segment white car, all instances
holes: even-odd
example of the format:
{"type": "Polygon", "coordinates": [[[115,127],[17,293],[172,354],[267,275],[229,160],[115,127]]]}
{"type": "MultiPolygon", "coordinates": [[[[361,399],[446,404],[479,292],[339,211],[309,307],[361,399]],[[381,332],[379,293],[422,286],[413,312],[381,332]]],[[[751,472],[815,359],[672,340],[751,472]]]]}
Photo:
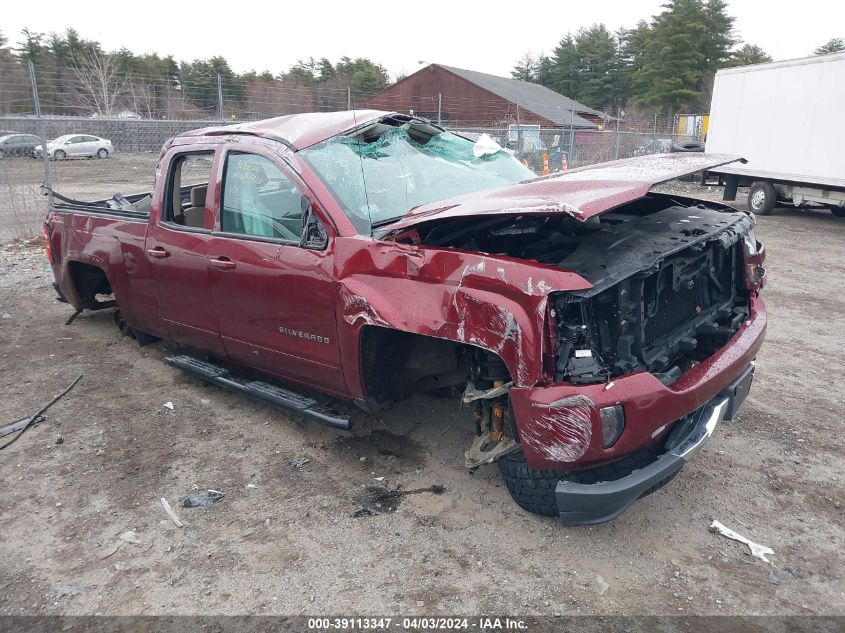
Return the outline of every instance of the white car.
{"type": "MultiPolygon", "coordinates": [[[[84,157],[109,158],[114,152],[111,140],[90,135],[74,134],[68,134],[47,142],[47,154],[50,159],[61,160],[74,157],[84,157]]],[[[35,149],[36,156],[41,156],[42,148],[39,144],[35,149]]]]}

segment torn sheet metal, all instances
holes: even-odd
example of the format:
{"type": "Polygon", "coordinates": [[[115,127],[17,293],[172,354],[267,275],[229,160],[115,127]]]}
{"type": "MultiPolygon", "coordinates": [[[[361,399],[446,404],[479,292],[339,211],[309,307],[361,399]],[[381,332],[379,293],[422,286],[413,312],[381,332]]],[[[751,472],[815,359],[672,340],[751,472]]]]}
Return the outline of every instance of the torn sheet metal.
{"type": "Polygon", "coordinates": [[[768,547],[754,542],[732,530],[717,520],[713,520],[709,530],[714,533],[718,534],[747,545],[750,551],[751,555],[763,561],[771,564],[766,555],[773,555],[774,551],[768,547]]]}
{"type": "Polygon", "coordinates": [[[494,442],[491,438],[489,433],[484,433],[480,436],[476,436],[469,450],[465,451],[465,464],[466,468],[470,469],[496,461],[501,457],[517,450],[521,446],[511,438],[504,437],[499,442],[494,442]]]}
{"type": "Polygon", "coordinates": [[[466,388],[463,395],[463,402],[467,404],[477,400],[486,399],[490,399],[506,395],[513,383],[512,381],[498,387],[495,387],[488,390],[480,390],[475,387],[472,381],[468,381],[466,388]]]}

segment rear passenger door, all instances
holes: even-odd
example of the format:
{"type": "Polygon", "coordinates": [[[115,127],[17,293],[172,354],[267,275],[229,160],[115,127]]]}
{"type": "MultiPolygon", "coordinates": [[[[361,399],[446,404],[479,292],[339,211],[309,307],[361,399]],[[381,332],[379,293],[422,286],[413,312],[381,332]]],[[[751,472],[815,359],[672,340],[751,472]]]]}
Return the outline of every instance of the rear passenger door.
{"type": "Polygon", "coordinates": [[[212,284],[222,343],[231,359],[292,380],[332,389],[344,390],[336,333],[331,245],[315,199],[298,178],[278,156],[257,148],[244,151],[230,147],[226,152],[222,178],[219,228],[209,249],[212,261],[216,261],[212,284]],[[303,240],[303,213],[309,206],[319,226],[308,235],[321,235],[320,239],[303,240]]]}

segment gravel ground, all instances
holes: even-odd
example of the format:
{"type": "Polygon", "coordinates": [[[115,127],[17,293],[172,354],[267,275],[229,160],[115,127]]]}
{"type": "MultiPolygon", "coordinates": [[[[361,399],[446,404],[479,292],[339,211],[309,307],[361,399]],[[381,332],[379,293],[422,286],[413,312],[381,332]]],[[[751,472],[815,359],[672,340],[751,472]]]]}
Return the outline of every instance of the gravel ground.
{"type": "MultiPolygon", "coordinates": [[[[768,251],[770,326],[752,392],[738,420],[722,425],[711,443],[671,484],[642,500],[613,523],[572,530],[520,510],[510,498],[493,465],[471,474],[462,468],[462,456],[472,437],[471,423],[464,415],[453,425],[457,402],[420,395],[380,417],[358,413],[351,434],[332,430],[204,384],[164,364],[162,347],[142,348],[119,335],[108,312],[83,315],[68,327],[69,306],[55,302],[46,261],[38,247],[16,244],[0,248],[0,385],[0,425],[28,416],[83,372],[81,383],[47,413],[46,419],[0,455],[0,614],[365,614],[369,613],[678,614],[843,614],[843,409],[845,361],[840,354],[845,317],[844,222],[827,213],[782,210],[759,220],[758,234],[768,251]],[[707,531],[713,518],[775,551],[771,566],[750,556],[744,546],[707,531]],[[178,507],[178,497],[209,488],[224,492],[224,498],[208,509],[178,507]],[[186,526],[179,530],[166,516],[159,497],[167,497],[186,526]],[[410,493],[384,501],[380,513],[372,497],[397,488],[410,493]],[[363,503],[377,511],[374,516],[352,517],[363,503]],[[121,542],[117,536],[133,529],[139,543],[121,542]]],[[[716,198],[719,192],[682,184],[672,190],[716,198]]]]}

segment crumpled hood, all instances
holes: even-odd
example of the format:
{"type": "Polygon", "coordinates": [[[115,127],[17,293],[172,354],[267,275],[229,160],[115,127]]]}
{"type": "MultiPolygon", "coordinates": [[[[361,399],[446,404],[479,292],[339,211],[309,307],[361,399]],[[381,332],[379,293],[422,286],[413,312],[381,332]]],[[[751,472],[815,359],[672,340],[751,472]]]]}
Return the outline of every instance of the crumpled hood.
{"type": "Polygon", "coordinates": [[[580,220],[585,220],[642,197],[655,185],[690,174],[743,159],[735,155],[694,153],[671,153],[629,158],[578,168],[564,173],[523,182],[506,187],[468,194],[416,207],[400,219],[380,229],[382,235],[430,221],[477,215],[520,215],[530,213],[547,214],[564,213],[580,220]]]}

